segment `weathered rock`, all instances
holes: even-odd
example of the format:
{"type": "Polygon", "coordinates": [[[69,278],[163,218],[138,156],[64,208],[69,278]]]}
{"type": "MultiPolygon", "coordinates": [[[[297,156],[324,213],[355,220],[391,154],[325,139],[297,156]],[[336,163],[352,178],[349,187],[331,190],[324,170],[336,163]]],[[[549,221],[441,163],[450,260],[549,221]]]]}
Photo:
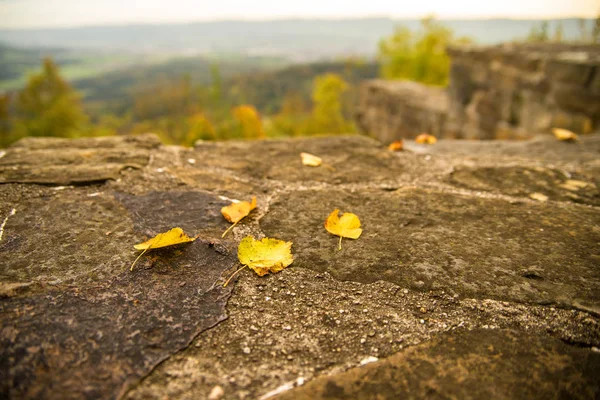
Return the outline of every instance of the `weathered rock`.
{"type": "Polygon", "coordinates": [[[442,398],[544,399],[562,397],[581,399],[597,398],[600,394],[600,382],[596,373],[600,367],[600,354],[568,346],[556,340],[525,335],[520,332],[476,330],[440,336],[427,343],[395,355],[383,361],[354,369],[344,373],[315,380],[305,386],[276,397],[276,399],[355,399],[442,398]]]}
{"type": "Polygon", "coordinates": [[[443,89],[423,85],[408,81],[394,81],[372,80],[360,87],[360,100],[355,117],[361,130],[375,137],[384,143],[388,143],[401,138],[413,138],[424,131],[439,137],[445,134],[445,126],[448,107],[448,96],[443,89]]]}
{"type": "MultiPolygon", "coordinates": [[[[392,153],[375,141],[360,136],[197,144],[194,149],[150,145],[155,139],[104,138],[87,140],[82,152],[123,151],[123,158],[145,151],[147,164],[120,170],[109,180],[83,180],[77,185],[6,183],[0,185],[0,391],[2,398],[207,398],[217,385],[226,399],[259,398],[289,389],[305,381],[336,375],[374,357],[417,360],[415,354],[429,354],[444,363],[481,361],[476,377],[485,382],[497,380],[499,397],[509,389],[516,373],[534,374],[545,391],[564,388],[564,397],[596,392],[598,384],[589,378],[600,342],[598,193],[600,136],[591,135],[574,144],[541,139],[527,142],[465,142],[442,140],[430,147],[406,141],[407,151],[392,153]],[[219,285],[236,267],[235,244],[247,235],[293,240],[294,264],[278,274],[262,277],[243,270],[225,290],[219,285]],[[336,207],[357,213],[363,222],[364,234],[357,240],[343,239],[343,251],[337,251],[337,239],[322,228],[325,217],[336,207]],[[127,270],[137,255],[131,246],[176,225],[198,238],[194,243],[149,252],[141,258],[133,272],[127,270]],[[254,194],[259,206],[222,240],[221,234],[228,226],[219,209],[233,199],[248,200],[254,194]],[[507,352],[495,362],[483,342],[510,348],[513,335],[522,335],[527,352],[507,352]],[[315,168],[302,166],[299,154],[302,150],[323,157],[323,166],[315,168]],[[556,370],[538,356],[542,353],[563,361],[556,370]],[[449,348],[446,338],[475,346],[449,348]],[[549,197],[543,203],[529,197],[533,192],[549,197]],[[563,373],[565,384],[556,384],[556,374],[563,373]]],[[[30,140],[7,150],[3,158],[21,157],[41,171],[60,164],[61,152],[52,153],[53,142],[30,140]],[[38,152],[46,152],[45,158],[34,161],[38,152]]],[[[440,393],[457,393],[458,369],[436,380],[440,393]]],[[[405,381],[416,383],[421,370],[411,363],[405,381]]],[[[103,168],[107,161],[93,157],[88,166],[103,168]]],[[[349,378],[341,377],[338,385],[351,394],[349,378]]],[[[514,396],[526,397],[531,384],[514,396]]],[[[359,397],[362,382],[355,380],[359,397]]]]}

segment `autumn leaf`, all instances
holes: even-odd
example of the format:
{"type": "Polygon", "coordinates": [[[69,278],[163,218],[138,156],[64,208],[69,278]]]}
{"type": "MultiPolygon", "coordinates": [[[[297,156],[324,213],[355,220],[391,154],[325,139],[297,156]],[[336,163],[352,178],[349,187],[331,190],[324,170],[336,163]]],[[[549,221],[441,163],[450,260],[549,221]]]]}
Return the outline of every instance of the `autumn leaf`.
{"type": "Polygon", "coordinates": [[[399,151],[403,150],[403,144],[404,146],[403,140],[398,140],[389,144],[388,149],[388,150],[393,151],[399,151]]]}
{"type": "Polygon", "coordinates": [[[434,136],[426,133],[422,133],[416,137],[415,142],[421,144],[426,144],[431,145],[436,143],[438,139],[434,136]]]}
{"type": "Polygon", "coordinates": [[[308,166],[316,167],[321,165],[322,161],[323,160],[319,157],[308,153],[302,152],[300,154],[302,161],[303,165],[308,166]]]}
{"type": "Polygon", "coordinates": [[[134,266],[142,255],[148,250],[170,246],[194,241],[196,238],[191,238],[185,234],[181,228],[177,227],[165,232],[161,233],[150,239],[145,242],[138,244],[134,245],[134,248],[138,250],[144,250],[136,259],[131,266],[130,271],[133,271],[134,266]]]}
{"type": "Polygon", "coordinates": [[[253,210],[256,208],[256,198],[255,195],[250,203],[245,201],[236,203],[232,203],[231,205],[223,207],[220,211],[226,220],[233,223],[223,234],[222,237],[223,237],[241,220],[245,217],[253,210]]]}
{"type": "Polygon", "coordinates": [[[252,236],[248,236],[241,241],[238,247],[238,259],[244,266],[233,273],[229,279],[224,283],[225,287],[238,272],[247,267],[255,271],[259,276],[263,276],[270,272],[275,273],[281,271],[293,262],[293,256],[291,252],[292,242],[286,242],[281,240],[270,238],[264,238],[261,240],[255,240],[252,236]]]}
{"type": "Polygon", "coordinates": [[[571,191],[578,191],[589,186],[594,186],[593,184],[586,182],[578,180],[567,179],[563,184],[562,184],[558,186],[562,188],[571,191]]]}
{"type": "Polygon", "coordinates": [[[578,139],[578,135],[573,132],[569,130],[560,128],[553,128],[552,131],[556,139],[560,141],[577,141],[578,139]]]}
{"type": "Polygon", "coordinates": [[[339,209],[335,209],[327,218],[324,225],[327,231],[332,234],[340,237],[338,250],[341,250],[341,242],[343,237],[354,239],[358,239],[362,233],[361,224],[358,216],[352,213],[343,213],[341,217],[339,217],[339,209]]]}
{"type": "Polygon", "coordinates": [[[548,196],[538,192],[535,192],[535,193],[528,194],[530,198],[536,200],[540,202],[545,202],[548,200],[548,196]]]}

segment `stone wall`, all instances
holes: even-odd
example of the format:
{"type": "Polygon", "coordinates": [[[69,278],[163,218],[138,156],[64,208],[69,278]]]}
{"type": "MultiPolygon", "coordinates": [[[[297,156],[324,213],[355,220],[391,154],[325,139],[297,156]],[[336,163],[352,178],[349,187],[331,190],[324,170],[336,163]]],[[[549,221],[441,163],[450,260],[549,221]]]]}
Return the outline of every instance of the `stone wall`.
{"type": "Polygon", "coordinates": [[[600,125],[600,48],[591,46],[547,45],[505,45],[486,48],[464,47],[451,49],[452,65],[450,73],[448,131],[457,133],[459,137],[481,139],[503,139],[526,138],[538,133],[548,132],[553,127],[567,128],[579,133],[588,133],[598,130],[600,125]]]}
{"type": "Polygon", "coordinates": [[[520,45],[509,44],[490,47],[463,46],[450,49],[452,60],[450,75],[450,84],[447,91],[410,82],[384,81],[369,81],[362,86],[357,120],[359,128],[386,143],[398,138],[412,137],[423,131],[442,137],[477,139],[524,139],[539,133],[549,133],[552,127],[566,128],[581,134],[600,131],[600,50],[599,46],[569,45],[520,45]]]}

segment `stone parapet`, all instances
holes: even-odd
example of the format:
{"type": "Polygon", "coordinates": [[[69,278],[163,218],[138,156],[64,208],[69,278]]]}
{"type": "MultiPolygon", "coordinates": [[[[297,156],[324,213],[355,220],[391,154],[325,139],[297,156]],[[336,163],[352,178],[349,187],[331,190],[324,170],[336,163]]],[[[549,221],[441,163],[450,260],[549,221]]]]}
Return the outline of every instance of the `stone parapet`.
{"type": "Polygon", "coordinates": [[[523,44],[506,44],[492,47],[462,46],[448,49],[452,59],[449,87],[445,90],[411,82],[374,80],[363,83],[356,119],[360,129],[385,143],[401,138],[412,137],[423,131],[439,137],[474,139],[525,139],[541,133],[549,133],[552,127],[566,128],[580,134],[600,132],[600,47],[591,45],[523,44]]]}
{"type": "Polygon", "coordinates": [[[530,137],[538,133],[548,133],[552,127],[566,128],[582,134],[598,131],[600,127],[600,49],[596,46],[572,45],[521,45],[508,44],[492,47],[458,47],[450,49],[452,64],[450,72],[448,130],[460,131],[460,137],[475,139],[510,139],[530,137]]]}
{"type": "Polygon", "coordinates": [[[457,398],[543,399],[556,397],[590,399],[600,396],[600,251],[599,135],[586,135],[576,144],[543,137],[530,141],[440,141],[431,147],[405,140],[405,151],[393,152],[375,140],[360,135],[276,140],[198,142],[194,148],[161,145],[154,135],[69,140],[25,139],[3,151],[0,161],[0,398],[22,399],[380,399],[448,397],[457,398]],[[262,277],[244,269],[224,288],[223,283],[239,266],[237,246],[248,235],[292,241],[293,263],[285,270],[262,277]],[[343,249],[322,224],[335,208],[358,215],[363,233],[357,240],[343,239],[343,249]],[[150,250],[129,270],[139,253],[132,246],[176,226],[197,239],[191,243],[150,250]],[[248,200],[256,195],[258,207],[222,237],[229,224],[220,213],[233,199],[248,200]],[[320,167],[302,166],[300,152],[318,155],[324,161],[320,167]]]}

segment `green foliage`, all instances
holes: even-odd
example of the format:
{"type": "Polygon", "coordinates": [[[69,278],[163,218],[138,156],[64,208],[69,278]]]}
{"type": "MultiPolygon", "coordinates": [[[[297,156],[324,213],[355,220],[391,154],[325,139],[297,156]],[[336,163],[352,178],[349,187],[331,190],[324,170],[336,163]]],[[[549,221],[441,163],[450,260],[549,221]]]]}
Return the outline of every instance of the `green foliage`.
{"type": "Polygon", "coordinates": [[[16,116],[13,127],[15,137],[32,136],[78,137],[88,120],[82,109],[79,96],[60,75],[56,66],[51,59],[44,59],[42,72],[31,76],[26,87],[17,95],[15,107],[16,116]]]}
{"type": "MultiPolygon", "coordinates": [[[[218,140],[242,138],[255,138],[355,132],[355,126],[348,120],[357,91],[351,84],[376,75],[376,64],[354,59],[344,59],[336,62],[301,65],[274,72],[264,71],[260,74],[250,74],[237,78],[225,78],[220,64],[211,63],[209,80],[195,85],[191,74],[158,76],[154,79],[145,79],[132,86],[132,81],[119,81],[119,91],[124,97],[115,100],[93,96],[87,97],[85,105],[91,116],[88,121],[84,115],[77,95],[60,76],[57,67],[51,63],[46,65],[43,73],[32,78],[30,85],[11,101],[9,96],[0,97],[0,131],[2,135],[0,145],[4,146],[24,135],[97,136],[134,133],[155,133],[167,144],[191,146],[198,140],[218,140]],[[248,98],[272,111],[266,113],[248,98]],[[54,93],[54,96],[40,95],[42,91],[54,93]]],[[[107,83],[104,79],[99,79],[98,88],[107,83]]],[[[88,93],[99,93],[88,89],[88,93]]]]}
{"type": "Polygon", "coordinates": [[[345,119],[342,113],[342,104],[341,100],[343,93],[348,90],[348,85],[339,75],[333,74],[326,74],[315,78],[312,98],[313,102],[313,107],[309,129],[310,133],[329,133],[333,134],[346,133],[353,130],[350,122],[345,119]]]}
{"type": "Polygon", "coordinates": [[[248,105],[241,105],[232,109],[232,113],[237,122],[239,123],[243,138],[249,139],[258,138],[264,138],[265,134],[260,116],[256,109],[252,106],[248,105]]]}
{"type": "MultiPolygon", "coordinates": [[[[549,40],[548,25],[548,21],[542,21],[539,26],[535,25],[532,28],[527,38],[527,42],[548,42],[549,40]]],[[[562,32],[560,34],[562,37],[562,32]]]]}
{"type": "Polygon", "coordinates": [[[379,58],[381,65],[381,75],[387,79],[407,79],[433,85],[444,85],[448,83],[450,59],[446,51],[447,46],[454,42],[469,42],[465,38],[455,41],[451,30],[438,23],[432,18],[422,19],[422,29],[418,32],[412,32],[406,28],[398,27],[392,36],[381,41],[379,45],[379,58]]]}
{"type": "Polygon", "coordinates": [[[10,102],[10,98],[8,94],[0,95],[0,147],[5,147],[14,140],[11,133],[11,118],[9,110],[10,102]]]}
{"type": "Polygon", "coordinates": [[[564,38],[564,32],[562,23],[559,22],[556,27],[555,29],[553,41],[558,43],[563,42],[564,38]]]}

